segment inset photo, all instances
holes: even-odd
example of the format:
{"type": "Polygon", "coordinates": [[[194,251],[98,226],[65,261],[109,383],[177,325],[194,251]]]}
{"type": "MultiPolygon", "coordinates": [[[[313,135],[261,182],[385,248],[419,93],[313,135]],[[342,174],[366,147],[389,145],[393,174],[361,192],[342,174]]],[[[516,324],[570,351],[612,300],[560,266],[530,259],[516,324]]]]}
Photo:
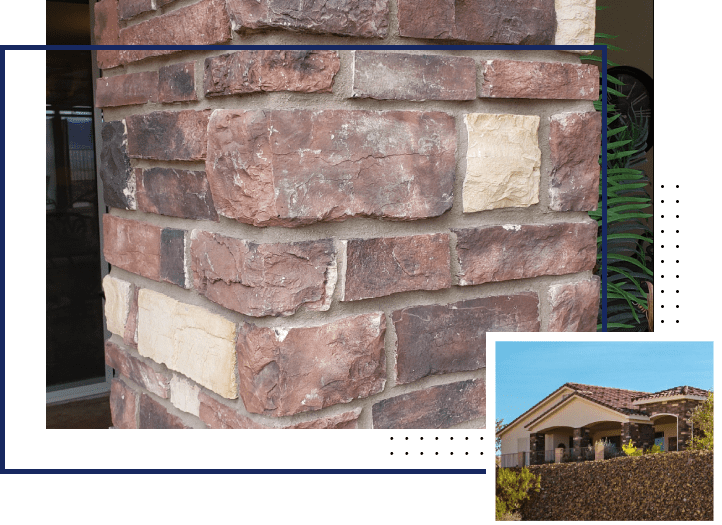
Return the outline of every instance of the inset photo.
{"type": "Polygon", "coordinates": [[[613,341],[497,341],[495,345],[496,423],[496,520],[713,520],[713,342],[613,341]]]}

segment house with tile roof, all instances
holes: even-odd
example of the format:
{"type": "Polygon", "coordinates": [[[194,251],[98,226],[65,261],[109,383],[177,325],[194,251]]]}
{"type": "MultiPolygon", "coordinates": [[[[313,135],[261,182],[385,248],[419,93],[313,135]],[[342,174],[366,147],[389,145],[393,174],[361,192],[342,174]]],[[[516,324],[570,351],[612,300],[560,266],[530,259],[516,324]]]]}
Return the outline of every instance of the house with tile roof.
{"type": "Polygon", "coordinates": [[[689,386],[681,386],[653,393],[572,383],[566,383],[501,429],[496,436],[501,438],[501,466],[508,467],[559,461],[564,454],[577,457],[595,443],[601,440],[613,443],[617,449],[631,440],[636,447],[648,448],[657,443],[665,451],[683,450],[691,440],[693,431],[689,419],[694,408],[706,400],[709,391],[689,386]]]}

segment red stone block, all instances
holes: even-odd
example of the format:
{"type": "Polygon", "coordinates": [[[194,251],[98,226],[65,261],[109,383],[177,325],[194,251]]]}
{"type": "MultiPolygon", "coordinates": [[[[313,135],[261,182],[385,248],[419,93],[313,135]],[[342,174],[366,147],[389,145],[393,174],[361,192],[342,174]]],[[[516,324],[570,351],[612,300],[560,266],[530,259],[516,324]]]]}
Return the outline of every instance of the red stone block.
{"type": "Polygon", "coordinates": [[[551,62],[539,62],[504,60],[486,60],[482,65],[483,80],[480,97],[485,98],[559,99],[580,100],[597,100],[599,95],[599,70],[595,65],[551,62]]]}
{"type": "Polygon", "coordinates": [[[278,243],[260,244],[194,229],[191,247],[191,265],[195,288],[211,300],[228,308],[250,316],[291,315],[302,305],[311,310],[328,310],[336,281],[336,255],[332,239],[291,243],[278,243]]]}
{"type": "MultiPolygon", "coordinates": [[[[117,45],[120,43],[119,36],[119,20],[117,0],[101,0],[94,5],[94,12],[95,22],[94,27],[95,45],[117,45]]],[[[119,50],[97,50],[97,57],[98,67],[101,69],[109,69],[117,66],[121,64],[121,55],[119,50]]]]}
{"type": "Polygon", "coordinates": [[[312,50],[308,51],[274,50],[252,51],[248,50],[206,58],[204,69],[204,90],[206,96],[230,95],[264,91],[331,92],[334,78],[340,67],[340,62],[337,52],[312,50]]]}
{"type": "Polygon", "coordinates": [[[154,280],[160,281],[160,241],[161,231],[160,227],[137,221],[122,218],[106,214],[103,218],[104,250],[103,251],[106,261],[115,266],[154,280]]]}
{"type": "Polygon", "coordinates": [[[596,261],[596,251],[597,223],[589,219],[587,222],[544,224],[492,226],[478,228],[453,230],[457,236],[457,249],[460,265],[460,285],[474,285],[483,283],[535,277],[543,275],[560,275],[574,273],[592,269],[596,261]]]}
{"type": "Polygon", "coordinates": [[[485,382],[482,378],[431,387],[423,390],[412,392],[383,400],[373,405],[372,410],[373,427],[389,429],[438,429],[449,428],[467,421],[486,416],[486,397],[485,382]]]}
{"type": "Polygon", "coordinates": [[[366,239],[351,239],[346,242],[346,266],[343,301],[351,301],[386,296],[395,293],[414,290],[437,290],[451,287],[449,234],[430,234],[413,236],[366,239]]]}
{"type": "Polygon", "coordinates": [[[245,322],[240,326],[236,350],[239,366],[240,394],[248,412],[272,416],[284,416],[321,408],[370,396],[383,390],[386,375],[384,347],[385,317],[382,312],[342,318],[320,326],[283,329],[262,328],[245,322]]]}
{"type": "Polygon", "coordinates": [[[567,284],[552,285],[549,290],[549,297],[552,310],[548,328],[549,332],[596,332],[598,319],[600,298],[600,276],[594,276],[590,279],[567,284]]]}
{"type": "Polygon", "coordinates": [[[119,379],[113,379],[111,384],[110,399],[111,420],[114,427],[120,429],[133,429],[138,428],[136,416],[137,412],[138,398],[137,394],[119,379]]]}
{"type": "Polygon", "coordinates": [[[139,424],[138,428],[143,429],[185,429],[192,428],[183,422],[180,417],[172,413],[164,406],[146,394],[141,394],[139,405],[139,424]]]}
{"type": "Polygon", "coordinates": [[[137,188],[137,202],[138,210],[145,212],[177,217],[200,220],[219,221],[218,216],[215,209],[207,178],[204,171],[193,171],[169,168],[158,168],[142,169],[135,169],[137,188]]]}
{"type": "Polygon", "coordinates": [[[221,215],[259,226],[296,226],[321,221],[336,221],[355,216],[378,217],[399,220],[410,220],[439,216],[452,206],[455,168],[456,133],[453,117],[443,112],[339,110],[215,110],[210,119],[206,170],[216,207],[221,215]]]}
{"type": "Polygon", "coordinates": [[[170,374],[162,372],[158,372],[143,359],[123,349],[109,340],[105,342],[105,363],[112,368],[138,385],[162,398],[168,398],[171,378],[170,374]]]}
{"type": "Polygon", "coordinates": [[[108,77],[98,78],[96,82],[96,94],[95,107],[109,107],[142,104],[149,102],[156,102],[158,97],[158,72],[142,72],[108,77]]]}
{"type": "Polygon", "coordinates": [[[121,20],[128,20],[140,14],[154,10],[153,0],[118,0],[118,9],[121,20]]]}

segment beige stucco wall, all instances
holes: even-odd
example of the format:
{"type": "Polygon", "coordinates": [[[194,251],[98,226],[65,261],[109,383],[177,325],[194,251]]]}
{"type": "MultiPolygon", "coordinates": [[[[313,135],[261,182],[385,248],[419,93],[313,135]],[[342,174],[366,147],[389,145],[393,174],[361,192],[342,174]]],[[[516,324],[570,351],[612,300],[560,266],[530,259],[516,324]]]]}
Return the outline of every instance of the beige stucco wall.
{"type": "Polygon", "coordinates": [[[621,423],[628,418],[612,410],[604,408],[582,399],[577,398],[570,401],[546,417],[536,422],[533,426],[529,428],[529,432],[536,432],[546,428],[557,427],[566,427],[579,428],[600,421],[617,421],[621,423]]]}

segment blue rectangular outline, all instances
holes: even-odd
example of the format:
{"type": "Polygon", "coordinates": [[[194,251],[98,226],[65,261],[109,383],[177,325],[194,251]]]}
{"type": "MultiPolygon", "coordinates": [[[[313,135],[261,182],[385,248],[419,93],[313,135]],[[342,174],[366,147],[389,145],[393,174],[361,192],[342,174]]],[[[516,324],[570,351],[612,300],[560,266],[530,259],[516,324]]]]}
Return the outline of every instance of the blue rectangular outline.
{"type": "MultiPolygon", "coordinates": [[[[108,50],[112,49],[141,50],[215,50],[219,51],[230,50],[434,50],[555,50],[602,50],[601,82],[602,90],[602,228],[602,331],[607,331],[606,279],[607,225],[607,138],[606,134],[607,104],[607,45],[531,45],[527,46],[513,45],[271,45],[249,46],[238,45],[224,46],[112,46],[90,45],[6,45],[1,47],[0,67],[2,103],[1,116],[4,124],[0,133],[0,151],[3,161],[2,169],[3,181],[6,181],[5,160],[5,75],[5,51],[40,50],[108,50]]],[[[0,474],[486,474],[486,469],[7,469],[5,459],[5,337],[3,337],[3,351],[2,368],[0,413],[3,427],[2,440],[2,467],[0,474]]],[[[5,227],[2,231],[3,271],[5,271],[5,227]]],[[[2,291],[5,298],[5,281],[3,272],[2,291]]],[[[3,335],[5,336],[5,316],[3,316],[3,335]]],[[[4,185],[2,196],[6,197],[4,185]]]]}

